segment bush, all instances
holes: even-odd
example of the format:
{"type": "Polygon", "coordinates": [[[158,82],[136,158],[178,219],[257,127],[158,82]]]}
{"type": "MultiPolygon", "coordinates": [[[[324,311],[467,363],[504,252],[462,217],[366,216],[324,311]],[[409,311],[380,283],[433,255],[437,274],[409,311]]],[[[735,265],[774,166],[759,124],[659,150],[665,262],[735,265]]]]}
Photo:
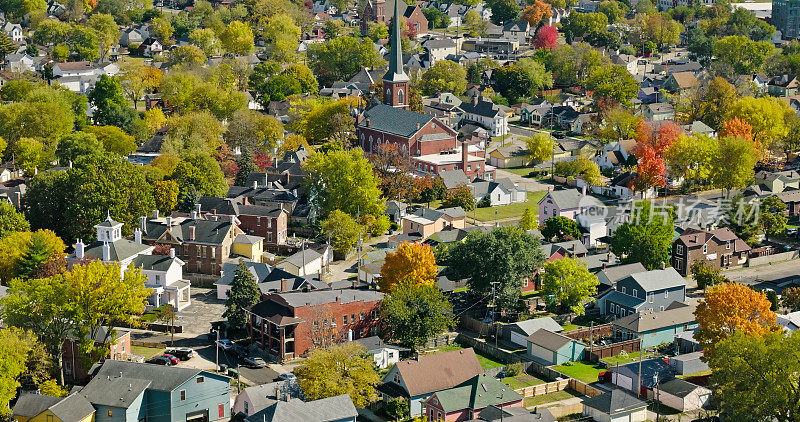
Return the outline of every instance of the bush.
{"type": "Polygon", "coordinates": [[[483,208],[490,207],[491,205],[491,201],[488,195],[478,201],[477,205],[479,208],[483,208]]]}
{"type": "Polygon", "coordinates": [[[514,377],[518,375],[522,372],[522,367],[521,363],[517,362],[518,363],[513,363],[506,366],[506,375],[509,377],[514,377]]]}

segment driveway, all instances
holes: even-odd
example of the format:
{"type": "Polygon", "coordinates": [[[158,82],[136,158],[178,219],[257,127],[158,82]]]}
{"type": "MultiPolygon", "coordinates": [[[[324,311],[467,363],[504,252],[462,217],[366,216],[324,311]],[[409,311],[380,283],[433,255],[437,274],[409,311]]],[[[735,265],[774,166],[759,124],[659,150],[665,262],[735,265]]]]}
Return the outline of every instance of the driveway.
{"type": "Polygon", "coordinates": [[[211,322],[223,320],[222,314],[225,312],[225,306],[224,301],[216,298],[216,289],[196,287],[191,287],[191,304],[183,310],[177,313],[175,325],[183,325],[183,334],[190,335],[198,335],[208,333],[211,328],[211,322]]]}
{"type": "Polygon", "coordinates": [[[535,179],[526,177],[504,170],[500,168],[496,168],[496,175],[495,180],[508,177],[512,182],[528,191],[546,191],[550,185],[539,181],[535,179]]]}

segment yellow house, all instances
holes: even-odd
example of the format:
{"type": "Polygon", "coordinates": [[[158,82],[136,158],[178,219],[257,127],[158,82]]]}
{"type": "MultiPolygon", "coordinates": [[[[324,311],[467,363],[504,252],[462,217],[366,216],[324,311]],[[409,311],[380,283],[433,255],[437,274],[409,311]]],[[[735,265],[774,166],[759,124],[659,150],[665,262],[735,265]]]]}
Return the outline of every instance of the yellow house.
{"type": "Polygon", "coordinates": [[[263,237],[241,234],[236,236],[232,245],[232,250],[233,254],[245,257],[254,262],[262,262],[263,251],[263,237]]]}
{"type": "Polygon", "coordinates": [[[13,420],[19,422],[94,422],[95,418],[95,409],[87,399],[77,393],[69,395],[65,398],[54,397],[36,394],[27,394],[20,397],[15,406],[12,413],[13,420]]]}

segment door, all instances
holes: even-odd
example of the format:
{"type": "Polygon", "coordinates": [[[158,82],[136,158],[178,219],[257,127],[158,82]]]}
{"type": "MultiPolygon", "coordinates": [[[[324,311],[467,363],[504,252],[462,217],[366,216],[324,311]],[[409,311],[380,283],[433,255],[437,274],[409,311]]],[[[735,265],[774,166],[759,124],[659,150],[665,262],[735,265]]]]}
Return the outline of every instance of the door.
{"type": "Polygon", "coordinates": [[[206,409],[200,411],[188,413],[186,415],[186,422],[209,422],[208,410],[206,409]]]}

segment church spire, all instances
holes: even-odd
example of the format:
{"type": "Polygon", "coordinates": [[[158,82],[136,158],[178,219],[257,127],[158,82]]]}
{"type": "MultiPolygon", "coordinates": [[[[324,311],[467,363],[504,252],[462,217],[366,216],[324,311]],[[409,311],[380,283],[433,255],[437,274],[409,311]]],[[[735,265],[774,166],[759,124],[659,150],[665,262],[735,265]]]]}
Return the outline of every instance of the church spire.
{"type": "Polygon", "coordinates": [[[389,63],[389,67],[387,72],[383,78],[384,81],[399,82],[407,82],[410,78],[404,73],[403,66],[401,38],[401,22],[400,3],[405,0],[394,0],[394,5],[392,29],[389,63]]]}

